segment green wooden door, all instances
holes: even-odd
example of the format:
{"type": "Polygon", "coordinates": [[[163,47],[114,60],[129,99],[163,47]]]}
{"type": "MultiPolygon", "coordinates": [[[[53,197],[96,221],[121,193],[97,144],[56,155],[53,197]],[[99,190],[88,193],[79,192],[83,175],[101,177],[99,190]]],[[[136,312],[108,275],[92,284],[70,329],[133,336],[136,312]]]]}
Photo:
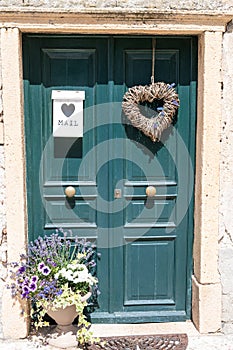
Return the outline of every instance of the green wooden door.
{"type": "Polygon", "coordinates": [[[196,69],[196,39],[191,37],[158,37],[156,41],[156,60],[155,71],[156,81],[176,83],[180,101],[180,107],[175,128],[168,129],[163,136],[163,142],[154,143],[126,122],[122,113],[121,104],[124,93],[131,86],[150,83],[152,58],[151,37],[97,36],[41,36],[25,35],[23,39],[24,61],[25,122],[27,169],[28,227],[30,240],[42,234],[49,234],[59,227],[72,231],[73,236],[85,237],[96,242],[101,255],[97,268],[101,293],[98,299],[98,306],[91,316],[93,322],[155,322],[184,320],[190,318],[191,299],[192,247],[193,223],[193,168],[195,144],[196,69]],[[85,90],[84,115],[84,136],[78,139],[52,138],[52,90],[85,90]],[[76,187],[75,199],[68,200],[63,192],[68,185],[76,187]],[[154,185],[157,191],[154,199],[147,198],[145,191],[148,185],[154,185]],[[120,198],[115,198],[115,190],[120,190],[120,198]]]}

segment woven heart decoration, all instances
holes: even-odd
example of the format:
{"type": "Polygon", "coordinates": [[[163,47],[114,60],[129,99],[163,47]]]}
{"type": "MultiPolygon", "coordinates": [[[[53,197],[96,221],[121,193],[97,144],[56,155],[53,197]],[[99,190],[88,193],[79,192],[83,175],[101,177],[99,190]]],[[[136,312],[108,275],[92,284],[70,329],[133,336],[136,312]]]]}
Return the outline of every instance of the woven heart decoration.
{"type": "Polygon", "coordinates": [[[163,82],[158,82],[150,85],[142,86],[141,85],[130,88],[125,94],[123,98],[122,107],[124,113],[129,120],[133,126],[142,131],[146,136],[150,137],[153,142],[160,141],[161,135],[164,130],[171,124],[174,118],[176,111],[179,107],[180,103],[178,96],[174,88],[173,88],[175,84],[167,84],[163,82]],[[156,100],[160,100],[163,102],[163,106],[157,108],[158,113],[153,118],[148,118],[141,113],[139,106],[145,102],[152,103],[156,100]]]}

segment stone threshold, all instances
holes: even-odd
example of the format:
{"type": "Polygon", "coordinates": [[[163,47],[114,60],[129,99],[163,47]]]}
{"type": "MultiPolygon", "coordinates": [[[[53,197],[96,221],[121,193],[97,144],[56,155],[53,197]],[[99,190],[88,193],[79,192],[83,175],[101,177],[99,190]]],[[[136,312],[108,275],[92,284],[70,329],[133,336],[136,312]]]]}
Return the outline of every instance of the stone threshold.
{"type": "Polygon", "coordinates": [[[185,322],[179,322],[157,323],[130,324],[92,324],[91,329],[93,332],[94,336],[99,337],[123,336],[142,335],[146,335],[150,334],[154,335],[159,334],[176,334],[185,333],[189,336],[197,336],[201,334],[197,330],[194,325],[190,320],[185,322]]]}

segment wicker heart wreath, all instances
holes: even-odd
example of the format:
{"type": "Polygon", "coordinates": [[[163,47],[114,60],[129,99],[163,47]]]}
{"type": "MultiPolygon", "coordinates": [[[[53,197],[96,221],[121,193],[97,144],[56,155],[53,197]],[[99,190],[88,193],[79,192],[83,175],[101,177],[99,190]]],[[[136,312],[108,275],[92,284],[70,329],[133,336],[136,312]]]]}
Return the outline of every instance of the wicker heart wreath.
{"type": "Polygon", "coordinates": [[[125,94],[123,98],[122,107],[124,113],[129,120],[133,126],[142,131],[143,133],[151,138],[153,142],[160,141],[161,135],[164,130],[171,124],[173,120],[180,103],[179,100],[178,95],[173,87],[176,84],[167,84],[163,82],[157,82],[150,85],[142,86],[141,85],[130,88],[125,94]],[[148,118],[141,113],[139,106],[145,103],[152,103],[157,100],[161,100],[164,106],[156,108],[158,112],[153,118],[148,118]]]}

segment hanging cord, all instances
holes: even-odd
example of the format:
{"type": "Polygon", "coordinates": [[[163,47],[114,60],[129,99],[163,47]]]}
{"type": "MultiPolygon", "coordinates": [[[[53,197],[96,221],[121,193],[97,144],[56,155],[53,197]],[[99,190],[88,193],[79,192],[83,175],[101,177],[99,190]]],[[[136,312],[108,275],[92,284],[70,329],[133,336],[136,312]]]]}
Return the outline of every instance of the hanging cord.
{"type": "Polygon", "coordinates": [[[152,73],[151,80],[151,84],[154,84],[155,76],[155,55],[156,39],[154,38],[152,38],[152,73]]]}

